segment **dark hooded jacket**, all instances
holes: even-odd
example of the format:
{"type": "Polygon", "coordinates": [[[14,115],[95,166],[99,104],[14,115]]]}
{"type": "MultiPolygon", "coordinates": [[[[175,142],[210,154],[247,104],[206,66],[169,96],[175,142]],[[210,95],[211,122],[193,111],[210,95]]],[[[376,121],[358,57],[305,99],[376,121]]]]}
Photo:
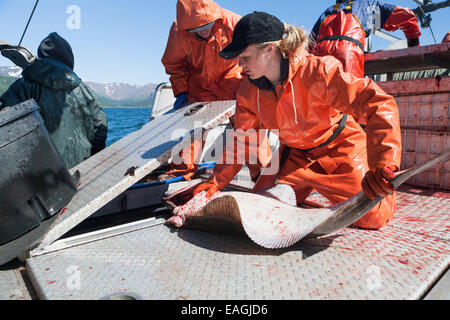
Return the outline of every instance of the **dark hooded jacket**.
{"type": "Polygon", "coordinates": [[[51,138],[69,169],[80,163],[105,147],[107,132],[107,118],[104,110],[100,107],[94,92],[73,72],[73,55],[69,44],[56,33],[51,33],[41,44],[38,50],[38,58],[29,66],[23,70],[21,78],[12,84],[9,88],[0,98],[4,106],[12,106],[32,98],[38,103],[40,112],[51,138]]]}

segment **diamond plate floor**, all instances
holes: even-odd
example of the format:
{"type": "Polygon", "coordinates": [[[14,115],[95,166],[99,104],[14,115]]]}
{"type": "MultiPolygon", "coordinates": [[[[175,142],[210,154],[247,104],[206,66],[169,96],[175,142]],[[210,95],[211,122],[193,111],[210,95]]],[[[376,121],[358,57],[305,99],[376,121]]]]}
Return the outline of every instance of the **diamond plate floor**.
{"type": "Polygon", "coordinates": [[[6,265],[1,266],[0,271],[0,300],[30,300],[31,298],[30,294],[25,284],[21,273],[24,269],[16,260],[6,265]]]}
{"type": "Polygon", "coordinates": [[[450,263],[449,217],[450,199],[447,193],[421,194],[409,188],[402,190],[399,199],[399,210],[393,221],[380,231],[346,229],[333,235],[317,239],[309,239],[289,248],[280,250],[269,250],[258,246],[245,237],[230,236],[190,230],[175,230],[165,226],[158,226],[28,259],[27,269],[40,297],[44,299],[100,299],[113,295],[133,296],[143,299],[374,299],[420,299],[450,263]]]}

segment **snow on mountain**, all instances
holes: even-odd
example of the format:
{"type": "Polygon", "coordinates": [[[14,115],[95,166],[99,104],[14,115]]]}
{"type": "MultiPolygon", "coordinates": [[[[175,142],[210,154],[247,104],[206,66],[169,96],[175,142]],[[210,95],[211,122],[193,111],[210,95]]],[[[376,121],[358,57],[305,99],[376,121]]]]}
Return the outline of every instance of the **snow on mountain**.
{"type": "Polygon", "coordinates": [[[137,85],[132,85],[124,83],[109,83],[105,84],[86,81],[87,84],[95,91],[97,95],[110,99],[118,101],[119,100],[143,100],[147,99],[153,95],[157,85],[152,83],[143,86],[137,85]]]}
{"type": "MultiPolygon", "coordinates": [[[[157,85],[152,83],[142,86],[116,82],[114,83],[105,83],[107,84],[85,81],[94,91],[102,102],[108,105],[149,105],[153,99],[157,85]]],[[[0,76],[15,78],[19,78],[22,72],[21,68],[14,66],[0,66],[0,76]]]]}
{"type": "Polygon", "coordinates": [[[20,77],[22,72],[22,68],[14,66],[0,66],[0,76],[7,76],[11,77],[18,78],[20,77]]]}

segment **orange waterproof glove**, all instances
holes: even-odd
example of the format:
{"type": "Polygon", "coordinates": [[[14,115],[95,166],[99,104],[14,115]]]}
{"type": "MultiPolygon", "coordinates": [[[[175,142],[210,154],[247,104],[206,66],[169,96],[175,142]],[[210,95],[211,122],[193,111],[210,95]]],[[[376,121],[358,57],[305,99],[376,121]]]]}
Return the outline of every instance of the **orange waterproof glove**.
{"type": "Polygon", "coordinates": [[[362,188],[366,196],[371,199],[374,199],[378,196],[384,197],[394,193],[394,188],[389,182],[394,176],[394,172],[396,169],[396,167],[385,166],[383,167],[378,167],[367,172],[365,176],[362,181],[362,188]]]}
{"type": "Polygon", "coordinates": [[[218,185],[212,182],[207,182],[201,184],[197,187],[194,189],[193,194],[194,196],[203,191],[207,191],[206,197],[209,198],[216,193],[216,192],[219,191],[218,185]]]}

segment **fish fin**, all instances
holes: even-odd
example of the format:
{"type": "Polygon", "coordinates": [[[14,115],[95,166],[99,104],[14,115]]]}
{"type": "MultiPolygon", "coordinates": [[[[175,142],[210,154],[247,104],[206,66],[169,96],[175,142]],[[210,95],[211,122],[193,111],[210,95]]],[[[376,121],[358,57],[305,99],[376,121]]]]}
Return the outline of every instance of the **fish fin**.
{"type": "Polygon", "coordinates": [[[284,203],[294,206],[298,205],[297,204],[295,192],[291,186],[284,184],[279,184],[274,187],[258,192],[258,194],[276,199],[284,203]]]}

